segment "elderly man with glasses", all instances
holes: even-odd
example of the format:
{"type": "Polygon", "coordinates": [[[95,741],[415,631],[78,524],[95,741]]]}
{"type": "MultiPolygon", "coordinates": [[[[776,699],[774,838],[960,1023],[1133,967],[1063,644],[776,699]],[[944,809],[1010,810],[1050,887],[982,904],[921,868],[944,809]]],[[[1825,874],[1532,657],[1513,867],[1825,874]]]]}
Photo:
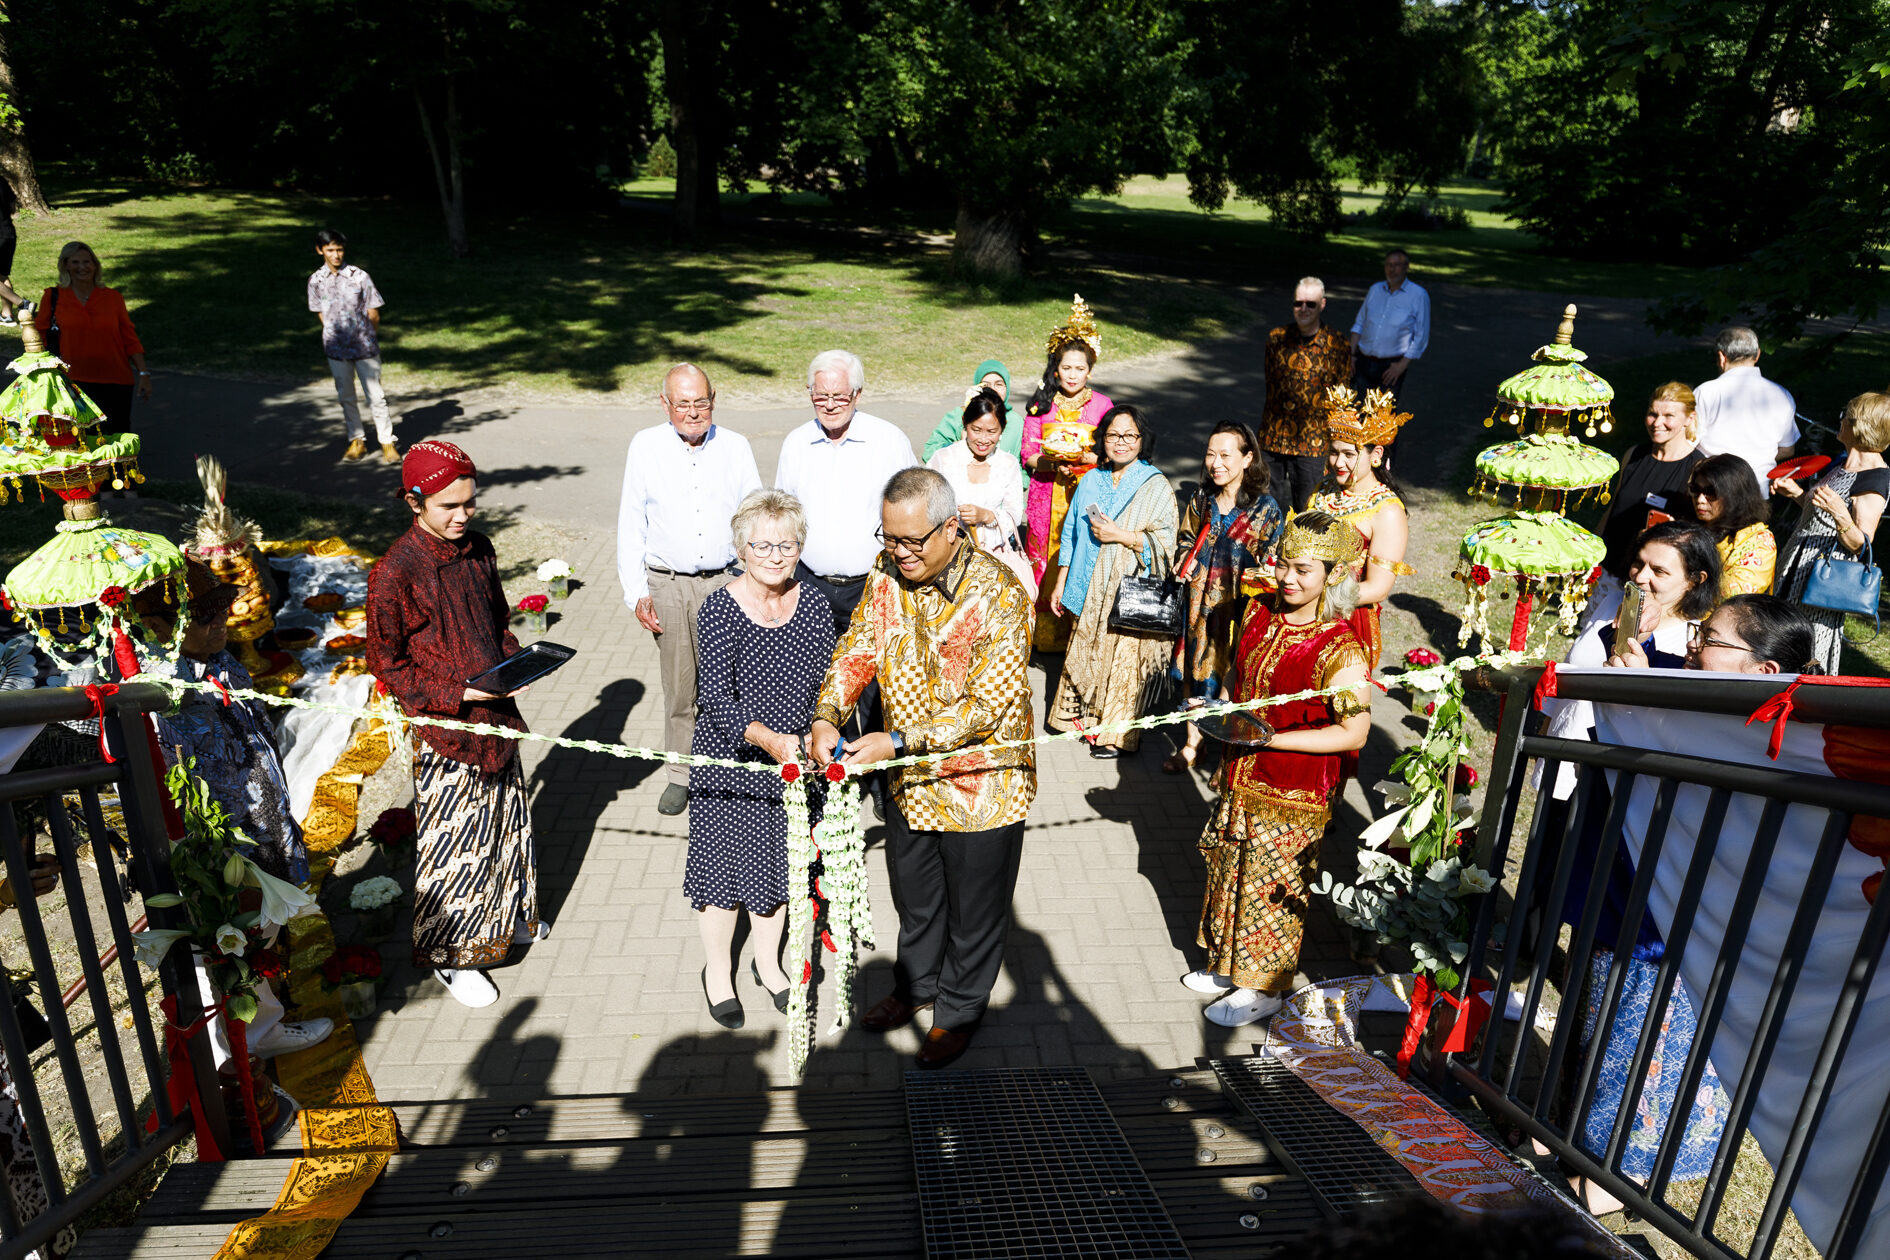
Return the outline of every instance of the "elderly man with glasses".
{"type": "Polygon", "coordinates": [[[1326,299],[1325,285],[1319,277],[1308,276],[1299,281],[1294,292],[1292,324],[1273,328],[1268,335],[1265,354],[1265,408],[1258,435],[1270,477],[1271,496],[1286,510],[1303,510],[1324,474],[1329,436],[1326,414],[1328,388],[1349,383],[1354,368],[1351,341],[1323,322],[1326,299]]]}
{"type": "MultiPolygon", "coordinates": [[[[714,423],[715,392],[703,370],[685,362],[669,369],[660,395],[668,421],[637,432],[628,447],[618,529],[618,571],[626,602],[641,625],[656,637],[665,703],[665,748],[688,754],[697,717],[697,617],[703,601],[732,577],[735,557],[731,519],[745,496],[762,484],[748,439],[714,423]]],[[[670,764],[658,811],[671,816],[683,814],[688,802],[688,767],[670,764]]]]}
{"type": "MultiPolygon", "coordinates": [[[[816,355],[808,367],[807,386],[815,417],[785,437],[776,471],[775,488],[794,495],[803,505],[809,527],[796,577],[814,583],[827,597],[834,614],[837,634],[844,634],[865,589],[868,573],[880,551],[873,534],[880,522],[880,492],[893,474],[919,464],[907,435],[891,423],[858,409],[865,384],[864,367],[857,355],[836,348],[816,355]]],[[[878,727],[879,700],[876,688],[870,688],[859,702],[850,733],[858,735],[878,727]]],[[[876,777],[869,787],[877,813],[885,817],[884,786],[876,777]]]]}
{"type": "Polygon", "coordinates": [[[1033,729],[1031,689],[1026,670],[1031,647],[1032,601],[1009,567],[966,537],[958,521],[956,492],[940,473],[918,467],[897,473],[884,486],[879,538],[885,550],[867,576],[866,599],[839,642],[815,707],[809,745],[816,763],[871,764],[906,755],[951,754],[941,760],[891,770],[886,852],[900,928],[893,993],[866,1012],[862,1022],[869,1031],[888,1032],[910,1023],[917,1012],[932,1007],[934,1020],[917,1053],[919,1067],[941,1068],[964,1053],[985,1012],[1003,955],[1025,821],[1036,787],[1033,748],[991,746],[1029,740],[1033,729]],[[846,741],[838,750],[839,730],[869,683],[876,681],[885,701],[886,730],[846,741]]]}

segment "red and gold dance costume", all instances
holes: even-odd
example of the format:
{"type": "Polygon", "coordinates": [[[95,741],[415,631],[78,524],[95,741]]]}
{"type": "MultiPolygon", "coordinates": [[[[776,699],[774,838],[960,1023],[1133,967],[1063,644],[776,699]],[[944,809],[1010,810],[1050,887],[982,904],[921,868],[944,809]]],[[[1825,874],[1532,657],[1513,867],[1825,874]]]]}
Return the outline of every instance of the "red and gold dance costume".
{"type": "MultiPolygon", "coordinates": [[[[1341,782],[1340,755],[1230,746],[1220,772],[1216,808],[1199,842],[1208,872],[1197,943],[1208,949],[1208,970],[1231,977],[1235,986],[1279,994],[1294,989],[1311,880],[1317,867],[1317,848],[1341,782]]],[[[1240,701],[1329,687],[1345,668],[1365,665],[1365,652],[1347,621],[1322,616],[1304,625],[1293,625],[1258,598],[1250,603],[1242,628],[1230,699],[1240,701]]],[[[1257,711],[1277,732],[1323,728],[1367,710],[1368,702],[1352,691],[1330,697],[1281,703],[1257,711]]],[[[1345,530],[1348,537],[1322,536],[1289,526],[1282,556],[1314,556],[1349,564],[1360,552],[1356,531],[1345,530]]]]}
{"type": "MultiPolygon", "coordinates": [[[[1362,448],[1392,444],[1400,428],[1412,415],[1395,411],[1395,398],[1387,391],[1369,390],[1363,406],[1354,406],[1355,394],[1347,387],[1336,387],[1329,391],[1329,421],[1332,438],[1362,448]]],[[[1373,488],[1361,495],[1324,483],[1309,502],[1309,510],[1325,512],[1355,527],[1363,538],[1369,534],[1364,525],[1381,511],[1394,505],[1400,512],[1407,511],[1400,497],[1384,484],[1375,482],[1373,488]]],[[[1379,604],[1359,605],[1349,621],[1365,649],[1369,670],[1376,670],[1382,655],[1379,604]]],[[[1397,576],[1412,576],[1416,571],[1405,562],[1367,553],[1355,567],[1355,576],[1363,582],[1368,565],[1375,564],[1388,568],[1397,576]]]]}
{"type": "MultiPolygon", "coordinates": [[[[1096,425],[1113,405],[1109,398],[1086,387],[1072,398],[1057,394],[1050,414],[1026,416],[1020,455],[1029,477],[1026,511],[1026,550],[1039,582],[1033,643],[1037,650],[1055,652],[1065,651],[1073,618],[1052,613],[1048,605],[1054,590],[1061,528],[1078,481],[1096,466],[1096,425]],[[1082,457],[1079,462],[1057,464],[1055,473],[1046,476],[1029,469],[1046,450],[1053,455],[1082,457]]],[[[1075,345],[1087,345],[1093,354],[1100,356],[1101,335],[1090,307],[1076,294],[1069,319],[1049,334],[1045,353],[1054,358],[1075,345]]]]}

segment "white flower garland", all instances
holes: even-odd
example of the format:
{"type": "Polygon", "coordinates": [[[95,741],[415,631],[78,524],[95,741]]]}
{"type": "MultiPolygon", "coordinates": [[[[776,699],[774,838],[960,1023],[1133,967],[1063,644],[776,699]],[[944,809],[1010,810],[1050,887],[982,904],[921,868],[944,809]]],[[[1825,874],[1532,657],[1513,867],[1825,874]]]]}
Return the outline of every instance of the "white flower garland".
{"type": "Polygon", "coordinates": [[[790,762],[781,768],[784,781],[783,803],[786,816],[787,899],[782,912],[788,915],[787,934],[787,959],[790,966],[795,959],[804,962],[799,974],[789,971],[788,1042],[791,1072],[797,1080],[801,1075],[812,1042],[809,1018],[812,967],[810,954],[813,918],[816,910],[810,887],[810,869],[815,848],[810,826],[805,768],[790,762]]]}
{"type": "Polygon", "coordinates": [[[829,937],[837,959],[837,978],[832,1021],[826,1030],[830,1035],[842,1032],[853,1012],[853,984],[858,970],[858,949],[875,947],[866,869],[864,834],[860,819],[860,791],[857,779],[849,777],[829,793],[816,842],[821,855],[823,870],[822,890],[828,901],[829,937]]]}

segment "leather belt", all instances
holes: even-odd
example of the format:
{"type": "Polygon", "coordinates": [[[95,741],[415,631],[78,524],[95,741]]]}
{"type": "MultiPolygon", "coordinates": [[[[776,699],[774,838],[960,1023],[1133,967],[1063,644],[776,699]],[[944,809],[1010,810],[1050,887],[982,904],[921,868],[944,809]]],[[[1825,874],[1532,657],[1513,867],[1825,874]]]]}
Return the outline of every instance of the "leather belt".
{"type": "Polygon", "coordinates": [[[827,584],[838,586],[864,581],[867,575],[863,573],[850,576],[834,575],[827,575],[815,574],[819,579],[827,584]]]}
{"type": "Polygon", "coordinates": [[[721,575],[729,571],[734,565],[726,565],[713,569],[697,571],[679,571],[652,564],[646,563],[645,567],[649,571],[669,576],[696,578],[721,575]]]}

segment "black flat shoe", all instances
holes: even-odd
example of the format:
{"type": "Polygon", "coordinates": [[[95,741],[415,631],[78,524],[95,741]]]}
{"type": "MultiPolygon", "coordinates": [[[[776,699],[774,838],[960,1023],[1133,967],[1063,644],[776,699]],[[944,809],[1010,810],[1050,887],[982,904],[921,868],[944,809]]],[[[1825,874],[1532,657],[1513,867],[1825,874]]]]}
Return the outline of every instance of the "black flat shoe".
{"type": "Polygon", "coordinates": [[[757,962],[751,958],[751,973],[756,984],[768,992],[777,1011],[784,1013],[788,1010],[791,994],[791,987],[778,991],[768,990],[760,975],[757,962]]]}
{"type": "Polygon", "coordinates": [[[1119,755],[1118,749],[1100,744],[1092,744],[1089,749],[1089,754],[1092,759],[1106,760],[1117,759],[1119,755]]]}
{"type": "MultiPolygon", "coordinates": [[[[738,998],[732,998],[720,1003],[711,1003],[708,1008],[713,1019],[724,1028],[739,1029],[743,1027],[745,1022],[744,1013],[738,998]]],[[[706,1000],[708,996],[705,965],[702,972],[702,983],[706,1000]]]]}

